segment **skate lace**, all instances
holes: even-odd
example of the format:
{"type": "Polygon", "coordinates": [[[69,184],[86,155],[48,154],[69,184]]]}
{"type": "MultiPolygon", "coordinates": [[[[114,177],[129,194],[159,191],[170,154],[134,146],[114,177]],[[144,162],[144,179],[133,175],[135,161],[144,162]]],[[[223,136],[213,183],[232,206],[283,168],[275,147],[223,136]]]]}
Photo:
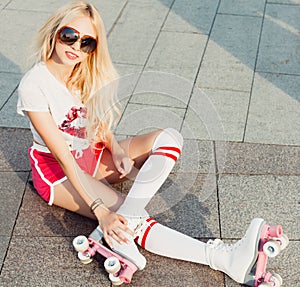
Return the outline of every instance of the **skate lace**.
{"type": "Polygon", "coordinates": [[[141,233],[146,229],[147,225],[145,222],[146,217],[133,217],[135,218],[130,218],[130,220],[128,222],[128,227],[133,231],[134,231],[135,236],[141,233]]]}
{"type": "Polygon", "coordinates": [[[220,239],[211,240],[211,239],[207,242],[208,246],[217,250],[225,251],[226,252],[230,252],[239,247],[245,239],[245,237],[242,238],[242,239],[232,244],[226,243],[225,243],[220,239]]]}
{"type": "Polygon", "coordinates": [[[151,227],[151,222],[147,222],[146,219],[147,218],[141,218],[140,221],[135,230],[135,234],[139,235],[144,234],[144,233],[148,227],[151,227]]]}

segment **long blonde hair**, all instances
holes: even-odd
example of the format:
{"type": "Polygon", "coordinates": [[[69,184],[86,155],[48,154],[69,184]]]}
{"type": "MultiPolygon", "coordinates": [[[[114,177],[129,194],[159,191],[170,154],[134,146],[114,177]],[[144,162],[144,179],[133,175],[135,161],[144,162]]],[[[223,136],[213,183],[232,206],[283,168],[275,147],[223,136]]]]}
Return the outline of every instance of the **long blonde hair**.
{"type": "Polygon", "coordinates": [[[86,59],[75,66],[67,85],[71,91],[80,90],[81,94],[81,100],[87,109],[87,123],[86,132],[87,136],[92,142],[101,140],[105,142],[107,130],[110,130],[116,121],[116,115],[120,115],[117,103],[117,81],[118,75],[113,66],[108,50],[105,30],[103,22],[97,9],[92,5],[84,1],[76,1],[62,7],[52,16],[47,21],[41,28],[38,33],[36,48],[36,62],[45,62],[50,59],[55,47],[56,35],[60,28],[66,25],[76,18],[84,16],[89,17],[96,30],[98,43],[96,49],[93,53],[88,55],[86,59]]]}

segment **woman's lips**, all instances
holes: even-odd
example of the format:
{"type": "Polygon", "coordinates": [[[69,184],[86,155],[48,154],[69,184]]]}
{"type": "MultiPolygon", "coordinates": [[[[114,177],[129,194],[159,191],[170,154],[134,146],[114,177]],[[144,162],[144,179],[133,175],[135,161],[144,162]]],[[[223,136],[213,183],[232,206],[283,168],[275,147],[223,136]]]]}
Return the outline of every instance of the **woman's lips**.
{"type": "Polygon", "coordinates": [[[66,52],[65,53],[68,59],[72,60],[76,60],[78,57],[79,56],[71,52],[68,51],[66,52]]]}

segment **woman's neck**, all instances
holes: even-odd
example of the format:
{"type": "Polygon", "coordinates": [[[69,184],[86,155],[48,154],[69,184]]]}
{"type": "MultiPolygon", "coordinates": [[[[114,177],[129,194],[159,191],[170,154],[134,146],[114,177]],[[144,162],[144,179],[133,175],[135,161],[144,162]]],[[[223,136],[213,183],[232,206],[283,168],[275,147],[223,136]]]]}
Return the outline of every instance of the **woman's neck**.
{"type": "Polygon", "coordinates": [[[46,65],[48,69],[59,82],[66,86],[69,79],[74,68],[73,66],[67,66],[54,60],[51,57],[46,63],[46,65]]]}

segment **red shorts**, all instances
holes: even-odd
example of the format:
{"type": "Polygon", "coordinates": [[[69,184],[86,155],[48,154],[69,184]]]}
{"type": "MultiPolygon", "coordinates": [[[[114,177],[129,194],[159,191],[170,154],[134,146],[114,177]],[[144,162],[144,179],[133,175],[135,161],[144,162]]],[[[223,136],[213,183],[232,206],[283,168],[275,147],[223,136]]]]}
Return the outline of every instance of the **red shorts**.
{"type": "MultiPolygon", "coordinates": [[[[28,149],[29,156],[32,172],[32,178],[34,186],[37,191],[42,198],[50,205],[52,205],[54,198],[54,187],[58,184],[64,182],[67,178],[58,162],[50,152],[42,151],[34,146],[28,149]]],[[[83,155],[79,158],[75,158],[77,163],[81,169],[92,176],[95,176],[99,166],[102,154],[105,146],[101,143],[96,147],[100,149],[96,149],[88,148],[83,150],[83,155]]],[[[72,154],[75,155],[75,151],[71,151],[72,154]]]]}

